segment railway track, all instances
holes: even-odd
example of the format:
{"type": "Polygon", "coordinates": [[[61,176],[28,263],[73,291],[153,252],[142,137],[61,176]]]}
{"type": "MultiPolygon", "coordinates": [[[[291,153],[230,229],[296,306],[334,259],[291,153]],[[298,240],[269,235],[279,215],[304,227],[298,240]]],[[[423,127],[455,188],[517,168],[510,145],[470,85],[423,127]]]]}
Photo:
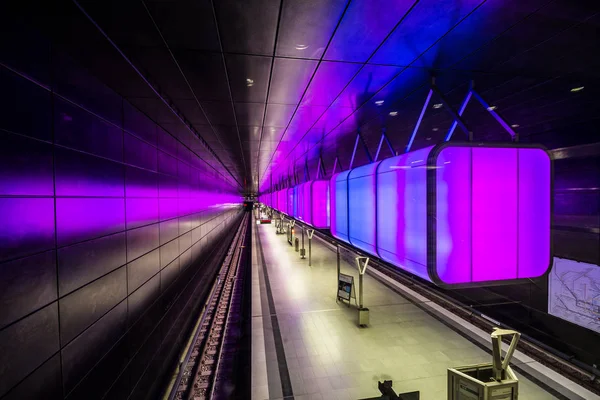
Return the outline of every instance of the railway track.
{"type": "Polygon", "coordinates": [[[236,290],[237,282],[236,276],[238,272],[248,225],[248,219],[250,214],[246,214],[241,223],[224,260],[195,330],[192,340],[179,367],[179,372],[168,396],[168,400],[199,400],[212,398],[218,385],[221,360],[230,356],[224,352],[224,345],[227,341],[229,323],[232,307],[234,314],[239,307],[235,297],[239,296],[240,290],[236,290]]]}

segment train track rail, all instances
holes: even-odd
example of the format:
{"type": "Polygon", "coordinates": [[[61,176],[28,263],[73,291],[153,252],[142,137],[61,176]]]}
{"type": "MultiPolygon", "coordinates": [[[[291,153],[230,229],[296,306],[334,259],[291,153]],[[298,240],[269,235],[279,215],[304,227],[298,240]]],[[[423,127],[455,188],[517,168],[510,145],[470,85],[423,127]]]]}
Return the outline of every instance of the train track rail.
{"type": "Polygon", "coordinates": [[[169,393],[168,400],[199,400],[212,398],[218,385],[222,356],[228,357],[224,350],[224,345],[227,341],[229,322],[232,307],[236,309],[239,302],[234,299],[241,291],[236,288],[238,281],[236,277],[240,267],[240,260],[242,256],[248,223],[249,214],[246,213],[237,231],[231,246],[228,250],[195,329],[194,333],[179,367],[177,377],[169,393]]]}

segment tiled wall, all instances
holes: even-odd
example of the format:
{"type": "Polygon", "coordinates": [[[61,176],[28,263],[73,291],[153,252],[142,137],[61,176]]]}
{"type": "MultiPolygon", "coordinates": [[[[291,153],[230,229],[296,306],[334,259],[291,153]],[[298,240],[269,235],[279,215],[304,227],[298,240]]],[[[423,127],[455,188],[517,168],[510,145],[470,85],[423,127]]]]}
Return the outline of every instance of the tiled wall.
{"type": "Polygon", "coordinates": [[[0,398],[119,398],[134,393],[149,393],[143,379],[156,385],[156,372],[150,368],[153,362],[164,368],[176,344],[180,342],[185,326],[181,317],[191,315],[211,277],[203,262],[232,229],[241,214],[240,198],[226,180],[188,148],[120,97],[74,64],[66,55],[57,53],[44,63],[14,58],[0,67],[1,106],[0,111],[0,398]]]}

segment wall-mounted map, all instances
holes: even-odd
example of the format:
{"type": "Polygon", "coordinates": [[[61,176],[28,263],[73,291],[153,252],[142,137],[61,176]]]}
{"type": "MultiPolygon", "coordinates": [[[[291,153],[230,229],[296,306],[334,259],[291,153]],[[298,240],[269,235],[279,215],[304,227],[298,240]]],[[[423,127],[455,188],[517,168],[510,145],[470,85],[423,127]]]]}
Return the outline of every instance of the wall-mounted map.
{"type": "Polygon", "coordinates": [[[558,258],[554,258],[554,265],[549,277],[549,290],[548,313],[594,331],[600,333],[600,266],[596,265],[558,258]]]}

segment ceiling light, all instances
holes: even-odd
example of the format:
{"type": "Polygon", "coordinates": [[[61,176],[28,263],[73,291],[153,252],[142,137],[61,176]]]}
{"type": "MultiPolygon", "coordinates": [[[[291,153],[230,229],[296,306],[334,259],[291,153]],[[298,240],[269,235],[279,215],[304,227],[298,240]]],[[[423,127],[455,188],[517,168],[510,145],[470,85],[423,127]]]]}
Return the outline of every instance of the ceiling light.
{"type": "Polygon", "coordinates": [[[436,132],[440,129],[438,128],[433,128],[432,130],[435,132],[436,132]]]}
{"type": "Polygon", "coordinates": [[[580,86],[582,87],[576,87],[571,89],[570,91],[573,92],[578,92],[584,89],[584,86],[580,86]]]}
{"type": "Polygon", "coordinates": [[[391,116],[395,116],[399,113],[397,111],[393,111],[388,114],[391,116]]]}
{"type": "Polygon", "coordinates": [[[491,107],[487,107],[488,112],[489,111],[492,111],[498,108],[496,107],[498,106],[489,106],[491,107]]]}
{"type": "Polygon", "coordinates": [[[249,87],[253,86],[254,82],[254,80],[249,78],[246,79],[247,85],[249,87]]]}
{"type": "Polygon", "coordinates": [[[426,140],[429,141],[431,140],[431,137],[427,137],[426,140]]]}
{"type": "Polygon", "coordinates": [[[442,107],[444,105],[441,103],[436,103],[438,104],[434,104],[433,107],[434,109],[438,109],[442,107]]]}
{"type": "Polygon", "coordinates": [[[310,46],[302,44],[298,44],[295,46],[296,50],[304,50],[308,48],[310,46]]]}
{"type": "Polygon", "coordinates": [[[376,102],[375,100],[375,104],[378,106],[381,106],[384,102],[384,100],[378,100],[376,102]]]}
{"type": "Polygon", "coordinates": [[[512,128],[516,128],[520,126],[519,124],[512,124],[511,126],[512,128]]]}

